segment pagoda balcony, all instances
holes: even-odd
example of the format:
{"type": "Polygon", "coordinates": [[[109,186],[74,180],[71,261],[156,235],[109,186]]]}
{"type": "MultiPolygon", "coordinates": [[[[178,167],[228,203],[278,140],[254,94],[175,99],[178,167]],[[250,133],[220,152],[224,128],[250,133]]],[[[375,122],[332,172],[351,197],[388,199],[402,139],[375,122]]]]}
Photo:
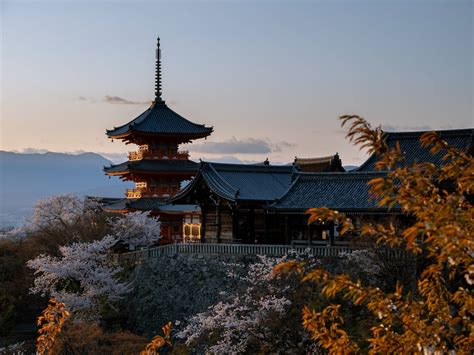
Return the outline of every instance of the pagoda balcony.
{"type": "Polygon", "coordinates": [[[151,187],[147,188],[126,189],[126,197],[129,198],[156,197],[171,196],[177,194],[181,189],[177,187],[151,187]]]}
{"type": "Polygon", "coordinates": [[[146,159],[167,159],[188,160],[189,158],[189,151],[175,151],[153,150],[140,150],[138,151],[129,152],[128,159],[131,161],[146,159]]]}

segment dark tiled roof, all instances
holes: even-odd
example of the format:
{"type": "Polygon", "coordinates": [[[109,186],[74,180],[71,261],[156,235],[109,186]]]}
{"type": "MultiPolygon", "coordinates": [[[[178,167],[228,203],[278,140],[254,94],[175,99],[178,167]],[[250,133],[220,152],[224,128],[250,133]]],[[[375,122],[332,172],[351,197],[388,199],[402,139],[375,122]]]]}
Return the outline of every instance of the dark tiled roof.
{"type": "MultiPolygon", "coordinates": [[[[438,166],[443,164],[442,156],[444,152],[440,152],[434,155],[431,154],[428,149],[422,147],[419,140],[422,134],[427,132],[425,131],[418,132],[399,132],[395,133],[389,132],[385,132],[385,138],[389,148],[395,147],[397,141],[400,142],[401,151],[405,154],[405,159],[404,164],[411,164],[417,162],[430,162],[438,166]]],[[[462,151],[472,154],[474,147],[473,141],[474,129],[464,129],[437,131],[441,138],[445,140],[450,145],[462,151]]],[[[375,170],[375,163],[379,160],[378,156],[374,154],[363,164],[356,171],[371,171],[375,170]]]]}
{"type": "Polygon", "coordinates": [[[152,210],[159,211],[172,214],[179,213],[195,213],[200,212],[199,206],[193,205],[172,205],[167,203],[166,199],[160,198],[147,198],[129,199],[123,198],[125,199],[115,199],[117,200],[103,205],[104,210],[109,211],[117,211],[133,210],[148,211],[152,210]]]}
{"type": "Polygon", "coordinates": [[[226,164],[220,163],[202,162],[197,176],[186,188],[172,200],[176,202],[190,194],[201,180],[217,195],[227,200],[234,201],[272,201],[283,194],[290,186],[293,169],[292,165],[280,166],[275,166],[263,164],[226,164]]]}
{"type": "Polygon", "coordinates": [[[159,101],[154,103],[144,112],[136,118],[128,123],[105,132],[111,138],[118,138],[129,135],[133,132],[159,135],[190,136],[193,138],[200,138],[205,137],[212,133],[213,128],[191,122],[169,108],[164,101],[159,101]]]}
{"type": "Polygon", "coordinates": [[[103,206],[104,210],[109,211],[122,211],[131,209],[136,210],[156,210],[167,203],[163,199],[155,198],[150,198],[128,199],[124,198],[114,202],[107,204],[103,206]]]}
{"type": "Polygon", "coordinates": [[[168,159],[170,160],[162,159],[144,159],[142,160],[129,161],[108,167],[104,167],[105,174],[112,174],[110,175],[125,173],[131,171],[140,171],[153,173],[156,172],[161,172],[165,173],[170,172],[196,173],[200,164],[190,160],[178,159],[168,159]]]}
{"type": "Polygon", "coordinates": [[[324,207],[343,211],[370,210],[378,209],[387,210],[377,206],[377,200],[371,197],[368,183],[371,179],[386,175],[382,172],[342,172],[340,173],[298,173],[297,177],[287,192],[272,205],[271,208],[286,210],[305,210],[309,208],[324,207]]]}
{"type": "Polygon", "coordinates": [[[159,208],[161,212],[170,213],[168,214],[179,213],[200,213],[201,211],[200,207],[198,205],[186,204],[172,205],[174,204],[168,204],[164,205],[159,208]]]}

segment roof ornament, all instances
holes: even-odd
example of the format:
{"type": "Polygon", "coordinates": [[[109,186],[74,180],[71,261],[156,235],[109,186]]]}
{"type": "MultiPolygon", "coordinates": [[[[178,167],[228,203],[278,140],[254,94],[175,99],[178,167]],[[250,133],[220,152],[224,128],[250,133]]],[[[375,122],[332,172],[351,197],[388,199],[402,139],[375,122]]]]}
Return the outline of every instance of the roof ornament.
{"type": "Polygon", "coordinates": [[[160,43],[160,39],[158,36],[157,41],[156,58],[155,79],[155,102],[161,102],[163,101],[161,95],[162,95],[161,80],[161,56],[160,43]]]}

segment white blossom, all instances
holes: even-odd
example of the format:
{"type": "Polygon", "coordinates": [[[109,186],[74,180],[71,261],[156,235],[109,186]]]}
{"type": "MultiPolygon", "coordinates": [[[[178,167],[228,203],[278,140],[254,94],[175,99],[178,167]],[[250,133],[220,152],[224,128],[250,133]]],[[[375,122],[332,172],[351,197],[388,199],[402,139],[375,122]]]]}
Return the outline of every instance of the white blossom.
{"type": "Polygon", "coordinates": [[[150,246],[155,243],[161,238],[160,233],[160,223],[157,217],[149,217],[149,212],[136,212],[128,213],[121,217],[108,219],[112,229],[112,234],[116,237],[118,241],[124,244],[128,244],[133,249],[140,247],[145,247],[150,246]]]}
{"type": "Polygon", "coordinates": [[[99,205],[95,200],[87,198],[80,198],[72,194],[64,194],[50,197],[39,201],[34,207],[29,226],[30,230],[39,230],[44,229],[51,230],[61,228],[67,228],[82,218],[93,215],[98,212],[99,205]]]}
{"type": "Polygon", "coordinates": [[[0,350],[0,355],[4,355],[2,354],[9,355],[22,355],[26,354],[26,352],[23,348],[25,344],[25,342],[18,342],[20,343],[15,343],[7,346],[5,347],[1,347],[0,350]]]}
{"type": "Polygon", "coordinates": [[[106,236],[101,240],[85,243],[75,243],[69,246],[60,247],[60,257],[54,257],[43,254],[34,259],[27,262],[28,266],[35,270],[36,277],[31,292],[35,294],[53,297],[66,304],[70,310],[74,313],[89,317],[96,313],[101,301],[112,302],[119,299],[131,289],[126,282],[120,282],[117,277],[121,270],[118,266],[112,265],[107,258],[107,253],[111,246],[117,242],[113,236],[106,236]]]}
{"type": "Polygon", "coordinates": [[[190,318],[184,328],[176,335],[183,339],[188,346],[203,335],[215,333],[220,335],[217,342],[207,347],[206,354],[235,354],[248,352],[247,347],[251,338],[258,339],[263,339],[267,337],[270,330],[265,327],[265,321],[270,316],[284,317],[291,303],[285,296],[286,289],[275,285],[271,282],[275,277],[272,271],[276,265],[286,260],[286,256],[282,258],[273,258],[265,256],[258,256],[258,261],[250,265],[247,273],[243,276],[237,276],[239,273],[229,272],[228,276],[238,278],[245,286],[242,291],[231,295],[225,300],[211,306],[206,312],[200,313],[190,318]]]}

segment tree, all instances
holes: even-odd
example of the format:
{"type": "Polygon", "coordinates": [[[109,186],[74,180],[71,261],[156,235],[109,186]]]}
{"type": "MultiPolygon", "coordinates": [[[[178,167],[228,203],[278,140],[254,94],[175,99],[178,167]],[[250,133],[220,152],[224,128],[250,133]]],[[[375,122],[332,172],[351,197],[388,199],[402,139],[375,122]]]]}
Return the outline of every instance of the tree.
{"type": "Polygon", "coordinates": [[[298,280],[292,280],[288,277],[276,277],[273,273],[274,267],[285,260],[298,258],[298,255],[287,255],[281,258],[274,258],[263,256],[258,256],[258,260],[248,266],[248,270],[240,270],[237,264],[226,265],[228,272],[228,276],[236,280],[236,287],[232,294],[223,294],[223,300],[213,305],[206,311],[190,317],[178,333],[177,337],[184,340],[185,344],[192,349],[212,354],[248,353],[252,348],[251,352],[273,353],[277,351],[283,351],[294,354],[307,353],[304,330],[299,323],[299,314],[292,314],[292,304],[294,300],[294,286],[298,286],[298,280]]]}
{"type": "Polygon", "coordinates": [[[34,206],[31,217],[23,226],[4,233],[0,238],[9,240],[18,241],[24,240],[28,238],[34,238],[39,242],[56,251],[58,246],[73,242],[84,241],[90,241],[102,238],[107,234],[109,226],[107,225],[106,216],[101,211],[99,203],[95,200],[91,198],[83,198],[70,194],[65,194],[49,197],[41,200],[34,206]]]}
{"type": "MultiPolygon", "coordinates": [[[[334,302],[321,310],[305,307],[303,311],[303,324],[315,342],[332,353],[351,353],[367,346],[370,353],[429,353],[454,351],[460,353],[474,353],[474,329],[472,321],[474,302],[472,295],[472,286],[474,282],[474,265],[473,261],[474,209],[472,205],[474,186],[474,159],[466,154],[451,147],[434,132],[425,133],[421,138],[422,145],[429,148],[433,154],[442,154],[445,163],[441,168],[427,162],[403,166],[403,154],[398,146],[390,150],[385,143],[380,127],[374,129],[363,118],[356,116],[342,116],[343,124],[351,123],[347,138],[381,157],[376,167],[387,172],[386,177],[373,179],[370,183],[372,192],[380,198],[380,206],[400,205],[405,213],[414,217],[414,222],[405,228],[396,228],[392,223],[361,226],[362,235],[384,245],[403,247],[424,261],[424,267],[419,273],[416,293],[409,293],[399,284],[394,292],[384,292],[376,287],[366,286],[344,274],[335,275],[321,269],[305,270],[300,262],[288,262],[280,265],[275,269],[276,273],[294,271],[302,276],[302,280],[317,285],[321,293],[334,302]],[[353,304],[367,309],[372,319],[371,335],[365,341],[357,342],[348,331],[341,312],[343,307],[335,297],[340,297],[353,304]]],[[[353,229],[351,222],[345,215],[325,208],[314,208],[307,211],[309,215],[308,224],[318,220],[338,220],[342,226],[341,235],[353,229]]]]}
{"type": "Polygon", "coordinates": [[[112,264],[107,255],[109,248],[117,242],[116,238],[112,236],[107,236],[100,240],[86,243],[75,243],[69,246],[63,246],[59,248],[61,257],[54,257],[43,254],[34,259],[27,262],[28,267],[34,269],[36,277],[31,292],[35,294],[52,297],[67,304],[69,309],[78,317],[90,319],[97,317],[100,306],[104,304],[111,305],[130,290],[128,283],[118,280],[122,269],[118,266],[112,264]]]}
{"type": "Polygon", "coordinates": [[[112,233],[117,239],[119,243],[127,245],[132,249],[139,247],[147,247],[152,245],[158,241],[161,237],[160,232],[160,223],[158,218],[150,217],[148,212],[140,212],[138,211],[125,214],[125,215],[118,218],[110,218],[109,223],[111,226],[112,233]]]}

